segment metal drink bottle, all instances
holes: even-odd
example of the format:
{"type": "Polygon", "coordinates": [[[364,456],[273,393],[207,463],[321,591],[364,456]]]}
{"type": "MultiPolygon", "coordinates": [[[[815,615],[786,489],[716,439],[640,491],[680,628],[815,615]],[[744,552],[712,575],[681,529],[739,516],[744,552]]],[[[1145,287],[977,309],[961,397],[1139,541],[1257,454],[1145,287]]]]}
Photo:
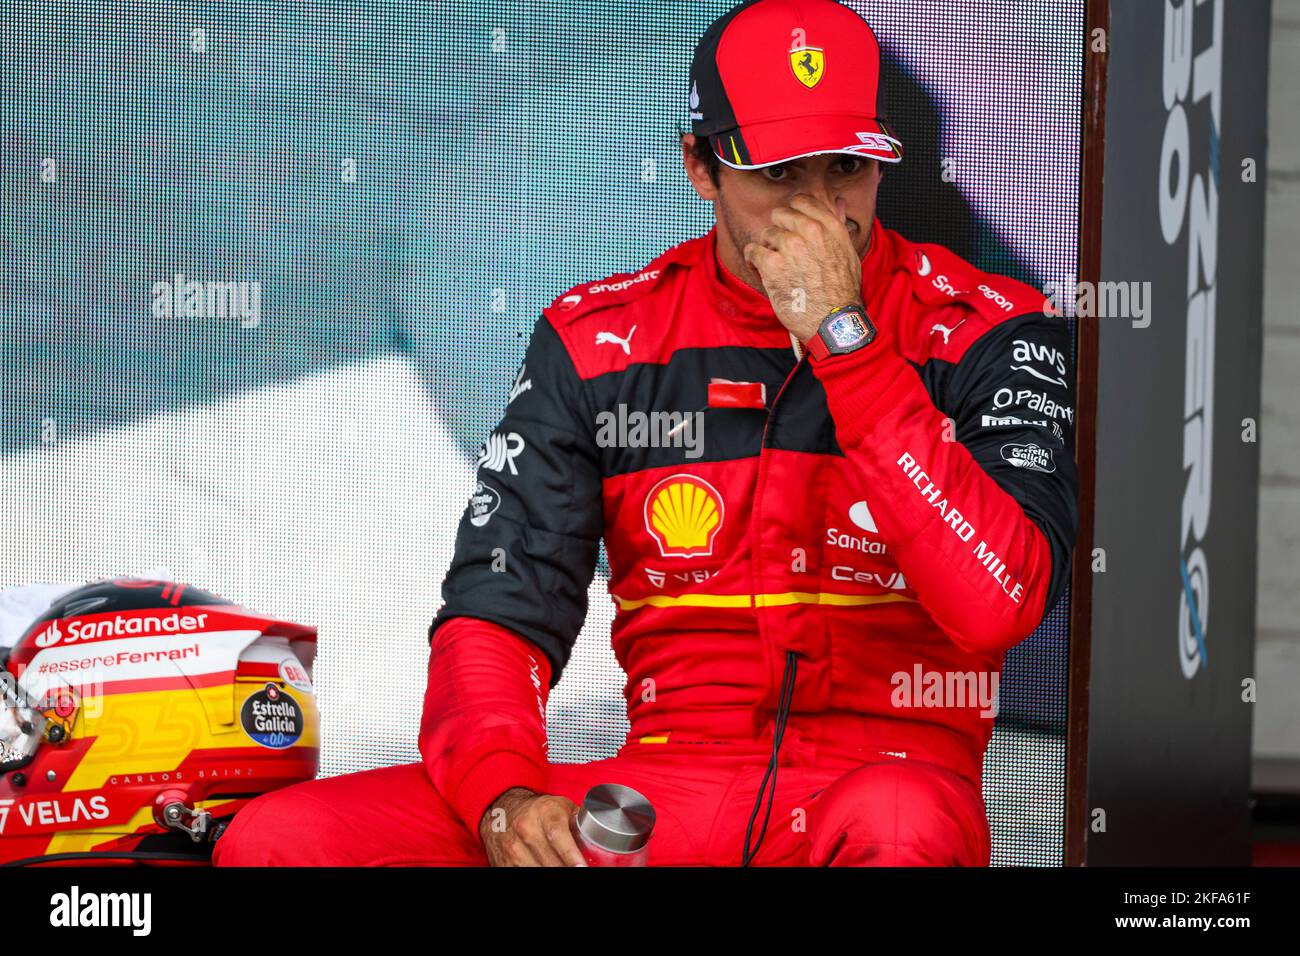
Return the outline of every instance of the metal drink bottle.
{"type": "Polygon", "coordinates": [[[618,784],[599,784],[590,789],[572,823],[573,836],[588,865],[604,867],[638,867],[647,865],[649,844],[655,821],[655,812],[646,798],[634,789],[618,784]]]}

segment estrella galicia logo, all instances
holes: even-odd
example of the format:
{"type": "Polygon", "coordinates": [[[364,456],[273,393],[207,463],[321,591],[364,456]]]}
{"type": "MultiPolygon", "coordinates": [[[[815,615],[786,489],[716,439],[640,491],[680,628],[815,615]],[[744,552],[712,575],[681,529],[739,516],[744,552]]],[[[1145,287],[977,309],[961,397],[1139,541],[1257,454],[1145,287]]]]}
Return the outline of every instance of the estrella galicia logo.
{"type": "Polygon", "coordinates": [[[471,523],[474,527],[483,527],[487,525],[492,516],[500,506],[502,500],[500,492],[492,486],[482,481],[478,481],[469,503],[469,515],[471,523]]]}
{"type": "Polygon", "coordinates": [[[301,737],[304,727],[304,716],[296,701],[273,683],[267,683],[263,689],[250,695],[245,701],[241,710],[241,725],[247,735],[259,745],[273,749],[284,749],[292,745],[301,737]]]}
{"type": "Polygon", "coordinates": [[[1051,473],[1055,471],[1055,465],[1051,449],[1045,448],[1033,443],[1024,444],[1007,444],[1002,446],[1001,454],[1004,459],[1013,466],[1027,470],[1045,473],[1051,473]]]}

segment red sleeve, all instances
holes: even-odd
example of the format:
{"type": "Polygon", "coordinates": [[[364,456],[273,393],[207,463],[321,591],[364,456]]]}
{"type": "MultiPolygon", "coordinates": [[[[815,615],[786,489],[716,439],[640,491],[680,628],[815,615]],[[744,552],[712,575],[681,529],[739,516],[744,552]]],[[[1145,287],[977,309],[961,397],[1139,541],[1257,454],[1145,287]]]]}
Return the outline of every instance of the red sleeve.
{"type": "Polygon", "coordinates": [[[499,794],[515,786],[544,792],[547,782],[545,707],[551,669],[545,657],[532,643],[500,625],[468,617],[451,618],[436,630],[433,640],[419,741],[422,759],[432,782],[474,834],[484,813],[499,794]]]}
{"type": "Polygon", "coordinates": [[[952,387],[970,393],[951,400],[955,431],[933,400],[917,369],[897,352],[891,336],[879,329],[876,342],[855,352],[812,359],[813,370],[825,388],[839,446],[860,474],[872,515],[918,601],[955,644],[967,651],[990,654],[1003,652],[1033,632],[1044,617],[1057,580],[1064,580],[1072,538],[1073,466],[1066,447],[1057,448],[1058,469],[1052,474],[1035,474],[1006,461],[978,426],[980,405],[1006,383],[1008,364],[995,335],[987,353],[972,349],[952,387]]]}

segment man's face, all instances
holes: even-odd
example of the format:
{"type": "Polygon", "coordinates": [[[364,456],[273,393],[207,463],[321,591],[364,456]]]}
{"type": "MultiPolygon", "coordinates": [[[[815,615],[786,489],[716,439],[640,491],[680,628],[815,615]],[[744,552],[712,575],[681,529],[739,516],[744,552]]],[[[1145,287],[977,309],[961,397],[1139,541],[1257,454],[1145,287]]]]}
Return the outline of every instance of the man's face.
{"type": "Polygon", "coordinates": [[[687,173],[700,198],[714,202],[718,229],[718,254],[727,269],[756,289],[763,289],[757,273],[742,257],[744,247],[772,224],[771,210],[787,204],[795,193],[806,193],[826,203],[833,211],[842,200],[848,232],[860,257],[866,255],[882,171],[877,161],[845,154],[816,155],[756,170],[738,170],[722,165],[717,186],[712,183],[705,164],[695,159],[689,150],[695,138],[689,133],[683,143],[683,155],[687,173]]]}

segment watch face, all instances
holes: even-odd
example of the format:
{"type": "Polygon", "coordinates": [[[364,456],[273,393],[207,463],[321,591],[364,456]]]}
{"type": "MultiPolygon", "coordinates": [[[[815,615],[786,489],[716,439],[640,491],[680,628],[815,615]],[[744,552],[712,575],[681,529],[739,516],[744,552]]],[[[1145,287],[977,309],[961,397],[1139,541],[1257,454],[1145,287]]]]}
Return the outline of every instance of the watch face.
{"type": "Polygon", "coordinates": [[[870,342],[874,335],[874,330],[862,312],[855,309],[831,316],[822,326],[822,337],[831,352],[847,351],[870,342]]]}
{"type": "Polygon", "coordinates": [[[846,347],[857,343],[867,332],[859,314],[854,311],[836,316],[827,323],[826,328],[834,344],[840,347],[846,347]]]}

